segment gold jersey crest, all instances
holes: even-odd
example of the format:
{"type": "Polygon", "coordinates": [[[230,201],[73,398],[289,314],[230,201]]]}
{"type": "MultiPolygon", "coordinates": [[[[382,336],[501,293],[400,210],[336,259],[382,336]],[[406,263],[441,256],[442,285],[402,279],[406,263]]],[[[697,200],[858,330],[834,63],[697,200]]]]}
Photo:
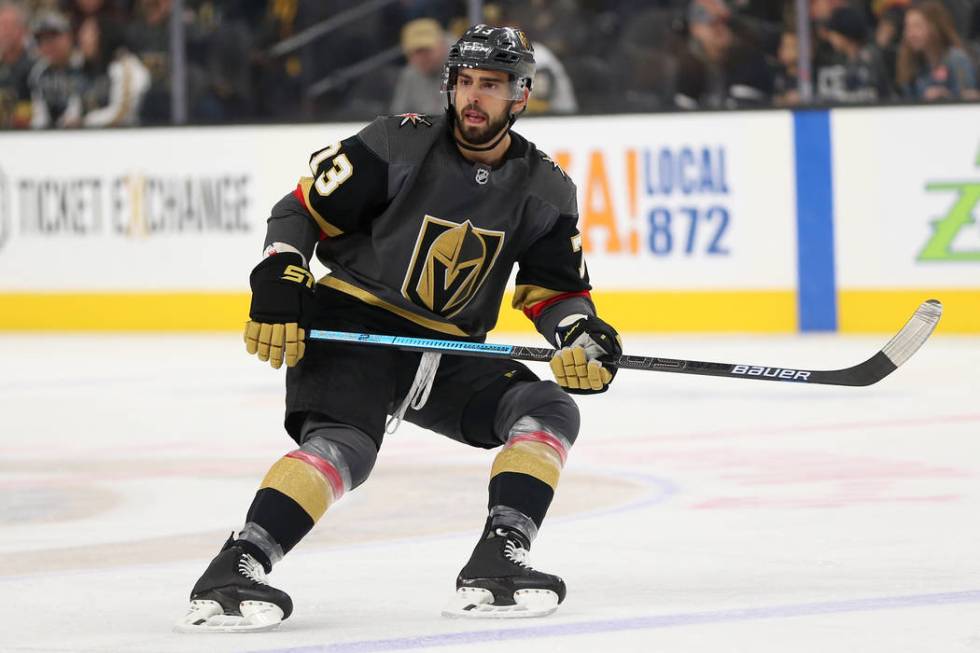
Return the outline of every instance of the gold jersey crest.
{"type": "Polygon", "coordinates": [[[504,239],[504,232],[477,228],[468,220],[458,223],[426,215],[423,221],[408,270],[402,288],[402,295],[410,301],[446,318],[454,316],[464,308],[484,282],[501,251],[504,239]]]}

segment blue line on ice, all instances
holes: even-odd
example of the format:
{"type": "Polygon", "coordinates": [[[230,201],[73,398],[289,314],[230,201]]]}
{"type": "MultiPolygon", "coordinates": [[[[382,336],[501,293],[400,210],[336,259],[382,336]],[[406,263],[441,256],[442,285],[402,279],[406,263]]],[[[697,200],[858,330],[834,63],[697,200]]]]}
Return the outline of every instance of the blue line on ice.
{"type": "Polygon", "coordinates": [[[736,609],[590,621],[464,632],[456,632],[382,639],[344,642],[326,645],[306,646],[284,649],[266,649],[254,653],[362,653],[409,650],[469,644],[498,642],[635,630],[657,629],[681,626],[846,613],[980,602],[980,590],[925,594],[784,605],[754,608],[736,609]]]}

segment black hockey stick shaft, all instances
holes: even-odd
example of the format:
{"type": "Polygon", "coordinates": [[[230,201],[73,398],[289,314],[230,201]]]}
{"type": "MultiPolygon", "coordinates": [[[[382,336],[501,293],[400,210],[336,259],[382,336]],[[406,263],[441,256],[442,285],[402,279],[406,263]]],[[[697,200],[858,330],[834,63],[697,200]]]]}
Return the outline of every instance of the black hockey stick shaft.
{"type": "MultiPolygon", "coordinates": [[[[895,370],[917,351],[933,332],[941,316],[942,306],[939,301],[930,299],[922,303],[905,325],[884,347],[868,360],[852,367],[834,370],[814,370],[746,364],[719,363],[645,356],[623,355],[612,363],[621,369],[643,370],[769,381],[850,386],[864,386],[876,383],[895,370]]],[[[389,336],[346,332],[311,330],[308,338],[315,340],[353,343],[374,346],[396,347],[403,350],[530,361],[549,362],[555,353],[555,349],[489,343],[389,336]]]]}

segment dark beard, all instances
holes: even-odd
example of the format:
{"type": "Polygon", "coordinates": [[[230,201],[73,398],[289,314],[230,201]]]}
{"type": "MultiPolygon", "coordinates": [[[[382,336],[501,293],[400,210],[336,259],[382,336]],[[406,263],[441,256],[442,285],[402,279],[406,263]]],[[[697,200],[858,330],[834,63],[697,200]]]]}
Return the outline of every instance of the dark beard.
{"type": "Polygon", "coordinates": [[[501,132],[509,122],[509,106],[507,111],[495,121],[490,118],[487,114],[480,109],[471,105],[469,105],[461,110],[456,110],[456,114],[457,124],[463,137],[469,144],[476,145],[483,145],[488,143],[501,132]],[[487,116],[487,123],[481,127],[466,126],[463,121],[463,112],[470,109],[479,111],[487,116]]]}

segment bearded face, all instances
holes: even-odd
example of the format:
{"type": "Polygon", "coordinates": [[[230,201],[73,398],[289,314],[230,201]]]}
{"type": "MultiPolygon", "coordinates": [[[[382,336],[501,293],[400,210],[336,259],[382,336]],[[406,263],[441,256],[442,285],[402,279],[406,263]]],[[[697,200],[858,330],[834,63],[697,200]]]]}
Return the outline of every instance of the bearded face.
{"type": "Polygon", "coordinates": [[[475,145],[483,145],[488,143],[506,127],[509,121],[511,109],[514,103],[512,101],[507,103],[506,107],[496,115],[490,115],[486,106],[479,106],[472,102],[462,108],[456,107],[456,120],[462,135],[468,143],[475,145]]]}

